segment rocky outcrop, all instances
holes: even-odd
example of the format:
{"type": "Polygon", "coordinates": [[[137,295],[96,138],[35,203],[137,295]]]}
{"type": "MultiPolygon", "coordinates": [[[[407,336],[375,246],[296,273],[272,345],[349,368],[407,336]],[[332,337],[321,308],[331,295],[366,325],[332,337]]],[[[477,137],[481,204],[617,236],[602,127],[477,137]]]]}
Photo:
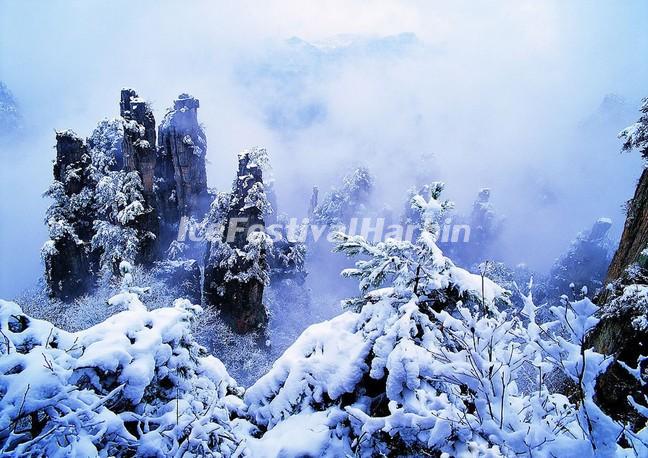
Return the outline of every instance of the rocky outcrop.
{"type": "Polygon", "coordinates": [[[310,200],[309,204],[308,213],[310,219],[313,215],[318,205],[319,195],[319,189],[317,186],[313,186],[310,200]]]}
{"type": "MultiPolygon", "coordinates": [[[[120,101],[120,118],[100,122],[87,143],[70,131],[57,133],[57,157],[54,169],[54,183],[48,193],[55,201],[48,211],[47,221],[51,237],[43,249],[48,287],[54,296],[72,298],[85,292],[88,281],[111,262],[113,273],[123,258],[148,266],[165,259],[167,250],[178,235],[182,216],[201,222],[209,206],[205,165],[206,137],[197,119],[198,100],[185,94],[179,96],[159,127],[159,150],[156,141],[156,125],[151,107],[132,89],[122,89],[120,101]]],[[[192,300],[200,301],[201,283],[199,264],[185,256],[183,267],[168,274],[187,285],[192,300]]],[[[186,248],[184,255],[201,256],[204,245],[186,248]]]]}
{"type": "Polygon", "coordinates": [[[46,281],[50,296],[64,300],[69,300],[90,290],[94,284],[94,273],[97,260],[90,248],[90,242],[94,233],[93,228],[94,215],[92,204],[91,191],[94,187],[91,158],[85,142],[70,130],[56,133],[56,158],[53,170],[54,182],[47,194],[55,200],[47,214],[47,223],[50,234],[50,238],[43,248],[43,258],[45,263],[46,281]]]}
{"type": "Polygon", "coordinates": [[[648,248],[648,169],[644,169],[639,180],[634,196],[627,204],[627,215],[622,236],[617,250],[613,258],[608,271],[606,281],[609,283],[621,277],[624,271],[628,266],[637,261],[642,251],[648,248]]]}
{"type": "Polygon", "coordinates": [[[181,94],[174,102],[173,108],[169,109],[159,128],[159,140],[158,161],[156,169],[156,190],[161,222],[161,244],[166,247],[176,235],[181,217],[191,217],[201,220],[210,206],[207,185],[205,158],[207,145],[204,131],[198,122],[197,115],[199,100],[187,94],[181,94]]]}
{"type": "Polygon", "coordinates": [[[645,426],[646,420],[629,401],[628,397],[632,398],[634,402],[647,408],[648,390],[648,361],[645,357],[648,347],[648,269],[637,264],[625,270],[621,276],[607,287],[606,302],[601,305],[601,320],[589,337],[588,346],[593,347],[596,351],[614,357],[613,362],[603,374],[598,377],[596,387],[597,401],[602,410],[617,420],[638,430],[645,426]]]}
{"type": "MultiPolygon", "coordinates": [[[[504,226],[504,220],[496,211],[491,200],[491,189],[482,187],[479,191],[473,204],[470,215],[457,215],[443,222],[445,226],[438,243],[439,247],[457,264],[469,268],[474,271],[479,270],[479,265],[486,261],[494,261],[499,253],[494,248],[500,236],[504,226]]],[[[410,216],[408,220],[416,220],[410,216]]],[[[414,211],[409,209],[408,213],[414,211]]]]}
{"type": "Polygon", "coordinates": [[[121,89],[120,114],[124,121],[124,145],[123,150],[126,168],[130,171],[136,171],[140,173],[146,195],[154,195],[154,180],[156,160],[156,128],[153,113],[148,103],[144,100],[132,89],[121,89]]]}
{"type": "MultiPolygon", "coordinates": [[[[363,217],[367,215],[369,205],[374,186],[374,178],[366,167],[360,167],[355,169],[343,177],[343,182],[341,187],[332,189],[313,210],[312,220],[316,223],[330,225],[348,224],[352,217],[363,217]]],[[[318,192],[314,191],[315,200],[318,192]]]]}
{"type": "Polygon", "coordinates": [[[204,296],[206,303],[220,310],[223,317],[237,332],[247,332],[257,329],[267,322],[267,314],[263,301],[263,290],[269,280],[267,254],[272,247],[264,231],[264,216],[269,206],[264,190],[261,164],[265,159],[265,149],[256,148],[251,150],[246,150],[239,154],[238,172],[229,201],[228,211],[223,225],[222,238],[209,244],[205,265],[204,296]],[[259,231],[253,232],[255,228],[259,231]]]}
{"type": "Polygon", "coordinates": [[[145,264],[152,264],[159,256],[159,246],[157,237],[160,231],[157,210],[157,198],[155,194],[155,175],[157,154],[156,149],[156,128],[154,116],[151,108],[147,102],[143,99],[132,89],[121,89],[120,113],[124,124],[123,158],[125,170],[138,172],[142,181],[144,198],[148,207],[146,214],[138,219],[138,230],[154,234],[156,238],[148,240],[141,250],[141,261],[145,264]]]}

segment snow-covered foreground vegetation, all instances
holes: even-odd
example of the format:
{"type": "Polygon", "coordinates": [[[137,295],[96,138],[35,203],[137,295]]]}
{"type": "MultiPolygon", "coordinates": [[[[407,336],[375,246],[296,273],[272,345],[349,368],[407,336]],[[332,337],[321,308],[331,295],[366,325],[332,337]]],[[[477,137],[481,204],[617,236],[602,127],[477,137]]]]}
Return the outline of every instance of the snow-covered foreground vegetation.
{"type": "MultiPolygon", "coordinates": [[[[122,292],[110,299],[109,305],[123,310],[98,325],[70,333],[24,314],[18,304],[0,301],[1,356],[0,361],[0,436],[5,454],[57,456],[312,456],[646,456],[648,434],[612,420],[596,405],[595,390],[596,379],[612,361],[587,347],[588,334],[598,322],[596,306],[586,297],[562,300],[561,305],[549,308],[553,320],[540,322],[531,292],[521,297],[522,308],[512,306],[510,293],[483,276],[460,269],[434,243],[445,205],[439,198],[442,187],[435,184],[429,200],[417,195],[412,201],[420,216],[420,234],[415,242],[389,240],[372,245],[360,236],[337,235],[337,250],[361,259],[342,274],[359,279],[361,296],[346,303],[352,309],[333,319],[309,327],[274,364],[270,370],[247,389],[238,386],[216,354],[212,356],[194,340],[193,329],[202,309],[186,300],[176,300],[172,306],[149,311],[139,298],[126,265],[122,292]]],[[[640,379],[639,369],[626,368],[640,379]]],[[[640,415],[648,413],[635,403],[640,415]]]]}

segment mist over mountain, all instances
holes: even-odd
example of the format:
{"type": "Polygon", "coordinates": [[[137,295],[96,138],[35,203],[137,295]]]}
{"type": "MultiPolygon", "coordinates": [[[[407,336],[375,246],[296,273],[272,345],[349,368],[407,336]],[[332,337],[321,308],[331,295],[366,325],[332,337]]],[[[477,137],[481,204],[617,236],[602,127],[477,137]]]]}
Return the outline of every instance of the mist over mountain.
{"type": "Polygon", "coordinates": [[[298,37],[292,37],[283,42],[271,47],[262,55],[240,64],[236,71],[237,78],[249,93],[251,103],[258,104],[263,112],[267,126],[283,136],[295,135],[297,131],[307,129],[316,124],[324,122],[329,109],[326,95],[320,93],[321,88],[340,74],[343,66],[354,65],[357,61],[367,60],[402,59],[414,52],[423,50],[424,46],[413,33],[403,33],[398,35],[381,37],[365,37],[353,35],[340,35],[312,43],[298,37]]]}

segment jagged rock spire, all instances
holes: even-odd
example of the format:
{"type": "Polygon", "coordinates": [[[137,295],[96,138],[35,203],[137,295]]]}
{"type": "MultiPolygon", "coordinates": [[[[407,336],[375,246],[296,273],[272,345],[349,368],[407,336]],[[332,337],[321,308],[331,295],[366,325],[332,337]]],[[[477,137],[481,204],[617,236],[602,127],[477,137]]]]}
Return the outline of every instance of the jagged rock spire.
{"type": "Polygon", "coordinates": [[[155,119],[151,107],[144,99],[140,98],[135,90],[126,88],[121,90],[120,111],[124,125],[124,136],[123,147],[124,165],[126,170],[138,172],[142,181],[144,198],[148,207],[147,212],[138,222],[138,229],[144,232],[153,234],[155,238],[147,239],[146,245],[141,248],[141,259],[144,264],[150,264],[159,257],[159,243],[157,238],[160,232],[157,208],[157,198],[155,193],[156,147],[156,128],[155,119]]]}
{"type": "Polygon", "coordinates": [[[44,245],[42,253],[45,264],[45,277],[50,296],[65,300],[69,300],[88,291],[94,285],[93,266],[94,259],[90,250],[90,241],[93,235],[93,223],[94,215],[90,196],[81,194],[94,187],[91,159],[86,143],[71,130],[56,132],[56,158],[53,169],[54,182],[47,193],[54,201],[48,210],[46,220],[51,238],[44,245]],[[73,206],[69,204],[72,198],[79,204],[73,206]]]}
{"type": "Polygon", "coordinates": [[[154,179],[156,159],[156,137],[155,120],[150,106],[132,89],[121,89],[120,113],[124,121],[124,155],[126,168],[130,171],[139,171],[144,187],[144,193],[151,196],[154,191],[154,179]]]}
{"type": "Polygon", "coordinates": [[[198,122],[197,115],[199,100],[187,94],[182,94],[174,101],[174,105],[166,114],[159,128],[159,140],[158,163],[156,173],[156,180],[160,213],[164,230],[169,233],[162,237],[166,239],[176,234],[181,216],[194,217],[199,220],[203,217],[209,206],[209,199],[207,184],[205,158],[207,145],[204,131],[198,122]]]}
{"type": "Polygon", "coordinates": [[[204,296],[207,303],[219,309],[225,319],[239,332],[247,332],[258,328],[267,322],[267,313],[262,301],[264,288],[269,281],[269,272],[267,255],[272,246],[272,242],[264,232],[251,232],[254,227],[265,228],[264,215],[268,211],[269,205],[264,189],[262,168],[267,159],[267,154],[264,148],[254,148],[240,153],[237,177],[234,183],[224,224],[221,240],[209,244],[205,264],[204,296]]]}

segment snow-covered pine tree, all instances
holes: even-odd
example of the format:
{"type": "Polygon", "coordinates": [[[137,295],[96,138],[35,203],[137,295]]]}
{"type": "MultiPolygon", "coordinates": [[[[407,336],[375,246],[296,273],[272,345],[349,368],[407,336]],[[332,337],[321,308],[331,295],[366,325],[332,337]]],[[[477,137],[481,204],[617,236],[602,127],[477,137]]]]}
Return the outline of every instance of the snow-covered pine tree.
{"type": "Polygon", "coordinates": [[[637,122],[628,127],[619,133],[619,138],[624,141],[622,148],[625,151],[638,150],[644,159],[648,160],[648,98],[644,98],[640,110],[641,114],[637,122]]]}
{"type": "Polygon", "coordinates": [[[123,147],[124,137],[124,125],[122,120],[113,118],[100,121],[87,140],[87,144],[92,158],[92,162],[98,175],[96,181],[108,172],[120,170],[124,167],[123,147]]]}
{"type": "Polygon", "coordinates": [[[125,143],[125,121],[121,119],[105,119],[99,123],[88,140],[93,166],[95,182],[93,191],[94,219],[93,226],[92,247],[98,257],[100,271],[118,273],[120,262],[125,261],[132,264],[141,262],[144,247],[149,245],[155,235],[145,229],[151,210],[143,193],[143,185],[139,172],[125,169],[124,147],[125,143]]]}
{"type": "Polygon", "coordinates": [[[142,182],[138,172],[118,171],[110,171],[97,182],[95,195],[98,217],[94,224],[95,233],[92,239],[92,247],[100,253],[100,268],[105,271],[117,272],[119,265],[123,260],[133,264],[141,262],[142,250],[156,235],[151,232],[143,230],[145,226],[142,222],[151,210],[144,199],[142,182]]]}

